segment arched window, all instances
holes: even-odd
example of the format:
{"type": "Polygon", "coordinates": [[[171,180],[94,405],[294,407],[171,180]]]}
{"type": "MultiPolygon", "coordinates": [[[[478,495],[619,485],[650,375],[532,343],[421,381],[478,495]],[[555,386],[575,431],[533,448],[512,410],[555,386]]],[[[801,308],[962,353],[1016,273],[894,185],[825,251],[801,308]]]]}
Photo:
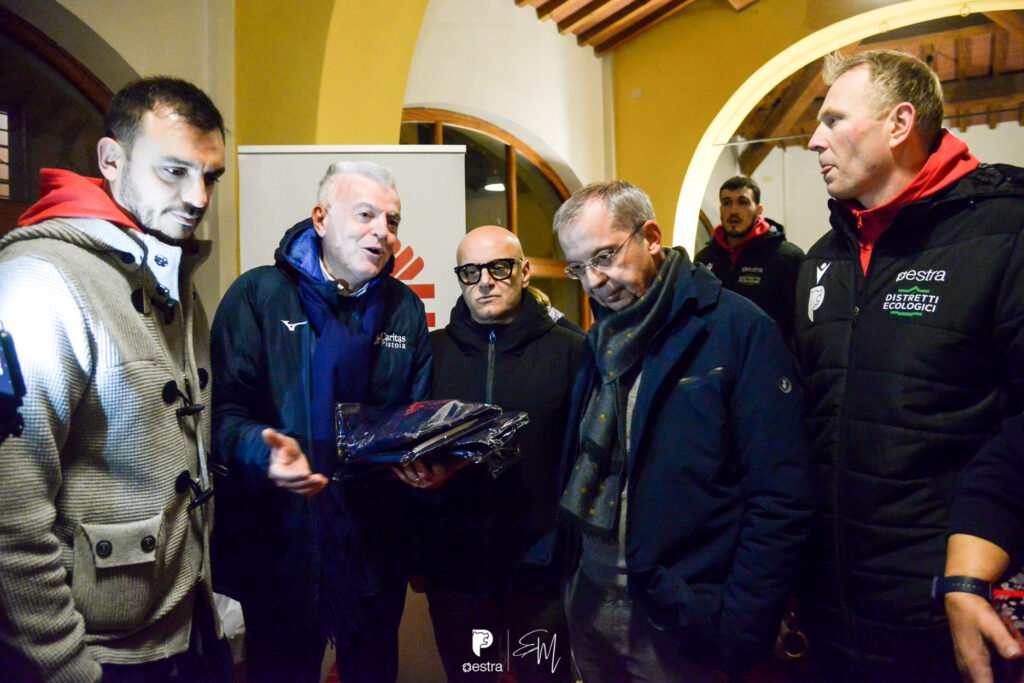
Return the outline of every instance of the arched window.
{"type": "Polygon", "coordinates": [[[590,310],[578,284],[566,277],[563,270],[566,263],[552,228],[553,215],[570,192],[553,168],[529,146],[511,133],[482,119],[446,110],[427,108],[406,108],[403,112],[400,142],[404,144],[453,144],[466,146],[465,168],[466,218],[467,229],[488,224],[499,225],[512,231],[519,237],[532,269],[531,284],[547,294],[553,305],[571,320],[586,327],[590,321],[590,310]]]}
{"type": "Polygon", "coordinates": [[[19,215],[39,198],[39,168],[62,168],[95,177],[97,167],[95,146],[103,131],[102,118],[112,96],[111,92],[98,78],[42,32],[10,11],[0,7],[0,61],[5,65],[0,71],[0,236],[13,228],[19,215]]]}

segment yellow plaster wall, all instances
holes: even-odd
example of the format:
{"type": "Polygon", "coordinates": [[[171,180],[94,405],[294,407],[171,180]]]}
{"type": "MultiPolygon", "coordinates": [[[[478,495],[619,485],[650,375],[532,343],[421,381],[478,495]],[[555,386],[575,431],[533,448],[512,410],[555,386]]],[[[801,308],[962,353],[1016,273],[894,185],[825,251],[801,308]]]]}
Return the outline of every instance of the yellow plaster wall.
{"type": "Polygon", "coordinates": [[[239,145],[274,144],[397,144],[406,81],[427,0],[308,0],[298,4],[284,0],[236,0],[236,138],[239,145]]]}
{"type": "Polygon", "coordinates": [[[807,8],[818,0],[761,0],[738,14],[727,3],[716,0],[699,0],[690,7],[615,52],[613,93],[615,116],[616,162],[618,177],[639,185],[650,195],[662,229],[671,234],[680,187],[692,155],[709,124],[738,86],[774,55],[819,28],[828,18],[807,8]]]}
{"type": "Polygon", "coordinates": [[[397,144],[406,84],[418,35],[428,0],[337,0],[331,19],[319,84],[320,92],[317,110],[316,144],[397,144]]]}
{"type": "Polygon", "coordinates": [[[306,0],[299,4],[286,0],[236,0],[235,14],[236,58],[236,141],[238,145],[312,144],[316,141],[321,82],[328,34],[335,0],[306,0]]]}

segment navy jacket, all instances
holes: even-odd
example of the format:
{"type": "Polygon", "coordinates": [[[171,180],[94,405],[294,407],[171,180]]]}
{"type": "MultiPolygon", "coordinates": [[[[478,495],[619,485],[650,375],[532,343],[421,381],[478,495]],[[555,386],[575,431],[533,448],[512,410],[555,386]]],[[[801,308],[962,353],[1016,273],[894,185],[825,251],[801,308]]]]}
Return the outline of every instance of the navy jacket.
{"type": "MultiPolygon", "coordinates": [[[[743,670],[772,649],[810,517],[807,471],[808,448],[801,420],[801,395],[789,353],[773,320],[750,301],[728,290],[702,266],[683,267],[668,322],[654,337],[645,354],[632,420],[628,459],[626,554],[629,592],[634,599],[643,600],[662,626],[675,631],[688,654],[731,671],[743,670]]],[[[579,420],[597,378],[590,346],[574,390],[564,481],[576,454],[579,420]]]]}
{"type": "MultiPolygon", "coordinates": [[[[232,284],[217,310],[212,327],[213,411],[212,461],[225,465],[229,473],[218,480],[212,565],[216,589],[241,600],[249,593],[272,589],[311,599],[318,569],[311,500],[276,488],[267,478],[269,448],[262,442],[261,431],[267,426],[292,436],[309,454],[312,355],[318,340],[296,290],[296,278],[309,277],[290,257],[291,246],[302,232],[313,229],[308,219],[288,230],[275,254],[276,265],[259,267],[245,273],[232,284]]],[[[431,357],[423,304],[407,286],[384,274],[382,284],[390,297],[381,331],[393,336],[375,342],[369,402],[389,406],[427,398],[431,357]]],[[[396,533],[402,516],[408,513],[412,488],[383,477],[346,493],[369,549],[382,554],[400,543],[396,533]]],[[[356,309],[361,305],[360,297],[348,297],[342,304],[356,309]]]]}

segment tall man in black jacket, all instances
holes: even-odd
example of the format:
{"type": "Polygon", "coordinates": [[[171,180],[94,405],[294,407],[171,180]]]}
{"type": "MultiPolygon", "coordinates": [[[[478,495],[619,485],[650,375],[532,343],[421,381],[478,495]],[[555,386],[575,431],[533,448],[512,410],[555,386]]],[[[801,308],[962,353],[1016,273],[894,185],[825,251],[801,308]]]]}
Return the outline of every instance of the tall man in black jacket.
{"type": "MultiPolygon", "coordinates": [[[[1020,168],[979,164],[964,143],[942,128],[943,104],[940,81],[925,63],[900,52],[873,51],[825,64],[830,89],[818,115],[820,123],[808,146],[817,152],[830,201],[832,230],[810,249],[798,279],[796,347],[803,374],[821,517],[804,604],[808,635],[829,680],[950,681],[959,679],[942,607],[931,600],[932,577],[943,572],[950,501],[960,471],[1012,413],[1021,411],[1024,377],[1024,186],[1020,168]]],[[[968,595],[954,591],[945,597],[948,604],[968,595]]]]}
{"type": "Polygon", "coordinates": [[[761,190],[753,179],[745,176],[735,176],[724,182],[719,191],[721,223],[716,227],[708,244],[696,254],[693,261],[705,264],[723,283],[724,287],[750,299],[773,318],[780,328],[788,345],[792,338],[797,274],[804,255],[800,248],[787,241],[782,225],[763,216],[763,206],[760,202],[761,190]]]}
{"type": "MultiPolygon", "coordinates": [[[[450,680],[470,680],[462,664],[489,661],[504,668],[511,662],[519,681],[570,681],[569,647],[559,590],[559,565],[547,562],[554,549],[544,542],[555,526],[560,456],[574,379],[584,353],[584,336],[556,324],[531,294],[524,293],[530,279],[530,266],[515,235],[500,226],[482,226],[470,232],[458,246],[456,272],[462,290],[447,327],[429,335],[434,355],[432,397],[494,403],[507,410],[526,410],[531,422],[517,436],[522,460],[496,478],[473,465],[455,474],[443,487],[443,502],[430,510],[429,550],[425,559],[429,586],[427,594],[438,648],[450,680]],[[490,630],[494,643],[482,650],[483,661],[470,650],[472,630],[490,630]],[[540,657],[531,647],[539,642],[552,649],[540,657]]],[[[494,680],[494,673],[475,675],[484,680],[494,680]]]]}

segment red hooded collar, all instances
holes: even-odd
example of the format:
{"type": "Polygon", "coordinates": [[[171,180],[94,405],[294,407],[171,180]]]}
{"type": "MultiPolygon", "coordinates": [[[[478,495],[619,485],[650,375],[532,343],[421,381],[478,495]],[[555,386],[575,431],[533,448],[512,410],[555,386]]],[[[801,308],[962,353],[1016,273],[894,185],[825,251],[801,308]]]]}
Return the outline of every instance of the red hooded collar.
{"type": "Polygon", "coordinates": [[[925,198],[947,187],[978,167],[979,161],[969,152],[967,144],[945,129],[941,133],[938,147],[928,158],[921,170],[899,195],[887,203],[871,209],[859,209],[854,203],[842,201],[838,203],[849,210],[856,220],[860,235],[862,268],[866,274],[873,246],[878,238],[891,223],[898,211],[905,205],[925,198]]]}
{"type": "Polygon", "coordinates": [[[757,216],[759,217],[750,231],[739,244],[731,247],[728,241],[722,224],[717,225],[713,233],[713,239],[726,250],[730,260],[734,266],[744,248],[751,240],[764,234],[770,230],[771,226],[763,216],[757,216]]]}
{"type": "Polygon", "coordinates": [[[41,169],[40,174],[41,199],[19,217],[18,226],[33,225],[52,218],[95,218],[105,220],[115,224],[141,231],[134,221],[119,207],[105,190],[101,179],[85,177],[69,171],[56,169],[41,169]]]}

